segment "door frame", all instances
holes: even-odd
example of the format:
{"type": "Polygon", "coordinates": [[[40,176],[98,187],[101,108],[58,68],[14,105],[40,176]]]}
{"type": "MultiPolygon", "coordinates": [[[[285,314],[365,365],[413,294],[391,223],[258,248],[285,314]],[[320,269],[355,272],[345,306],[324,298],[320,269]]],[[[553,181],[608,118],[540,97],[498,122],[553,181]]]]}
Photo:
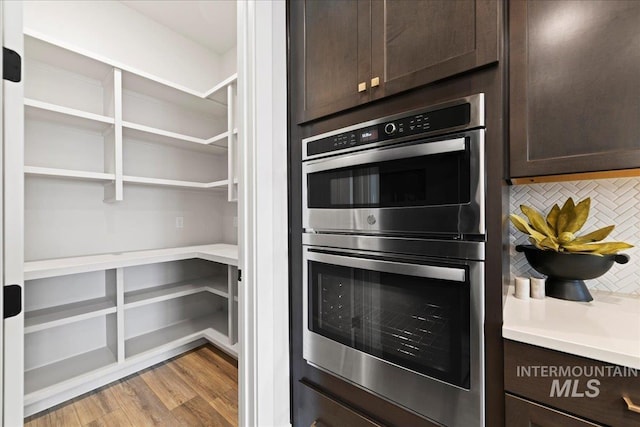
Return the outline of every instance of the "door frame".
{"type": "Polygon", "coordinates": [[[239,353],[239,426],[281,426],[290,425],[288,275],[287,160],[286,12],[286,1],[247,0],[238,2],[238,85],[239,155],[240,163],[238,208],[239,222],[239,263],[243,278],[239,283],[239,341],[241,345],[239,353]]]}
{"type": "MultiPolygon", "coordinates": [[[[238,46],[239,68],[238,72],[239,134],[239,156],[240,162],[238,210],[239,222],[240,265],[243,275],[239,288],[239,339],[241,346],[239,353],[239,423],[244,426],[265,425],[277,426],[290,425],[288,285],[287,208],[286,43],[286,5],[284,1],[247,0],[238,4],[238,46]]],[[[23,284],[23,169],[22,148],[21,144],[3,145],[0,183],[12,182],[10,187],[2,187],[4,200],[11,200],[11,204],[2,208],[3,230],[2,266],[3,284],[23,284]]],[[[2,354],[4,376],[1,394],[3,425],[21,425],[23,417],[23,351],[2,354]]],[[[22,98],[22,83],[8,89],[3,82],[2,103],[12,102],[12,109],[3,108],[4,123],[12,123],[10,128],[3,127],[2,143],[8,139],[22,141],[23,105],[15,99],[22,98]]],[[[8,46],[22,55],[22,2],[1,2],[2,17],[11,16],[0,28],[8,46]]],[[[13,336],[11,343],[2,342],[3,348],[23,348],[23,329],[24,317],[22,313],[4,322],[1,337],[13,336]]]]}
{"type": "MultiPolygon", "coordinates": [[[[23,82],[12,82],[2,79],[2,101],[3,139],[2,150],[2,244],[2,286],[17,285],[23,288],[24,237],[24,163],[23,159],[24,129],[23,82]]],[[[3,345],[2,366],[3,370],[2,385],[2,421],[5,426],[23,425],[24,366],[24,322],[23,301],[20,301],[21,307],[20,313],[2,321],[3,345]]],[[[22,1],[4,1],[2,5],[2,44],[23,57],[22,1]]]]}
{"type": "MultiPolygon", "coordinates": [[[[0,90],[0,190],[0,224],[3,229],[4,193],[4,170],[3,166],[4,152],[4,128],[3,124],[4,120],[4,96],[3,98],[4,76],[3,61],[0,61],[0,90]]],[[[3,375],[4,367],[4,290],[0,294],[0,420],[3,420],[4,394],[4,377],[3,375]]],[[[4,272],[3,268],[4,262],[4,232],[0,233],[0,275],[1,285],[4,286],[4,272]]],[[[0,2],[0,46],[4,47],[4,37],[3,35],[4,27],[3,23],[4,15],[3,11],[4,7],[4,2],[0,2]]]]}

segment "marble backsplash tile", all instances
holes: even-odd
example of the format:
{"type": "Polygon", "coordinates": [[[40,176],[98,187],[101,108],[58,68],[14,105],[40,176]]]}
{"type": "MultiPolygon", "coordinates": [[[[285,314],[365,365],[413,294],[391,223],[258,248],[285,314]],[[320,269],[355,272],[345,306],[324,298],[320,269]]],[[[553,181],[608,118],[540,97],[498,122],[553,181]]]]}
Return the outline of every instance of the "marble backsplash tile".
{"type": "MultiPolygon", "coordinates": [[[[588,288],[614,292],[640,295],[640,232],[640,178],[627,178],[623,179],[614,179],[521,185],[511,187],[510,204],[510,212],[521,214],[519,206],[523,204],[530,206],[546,214],[555,203],[562,204],[569,197],[573,197],[576,202],[591,196],[591,209],[589,218],[583,229],[584,233],[612,224],[617,226],[607,240],[625,241],[639,247],[623,251],[630,256],[630,262],[624,265],[615,264],[609,272],[597,279],[586,281],[588,288]]],[[[530,276],[537,273],[530,268],[523,254],[515,253],[515,245],[528,243],[527,238],[510,224],[511,262],[511,276],[530,276]]]]}

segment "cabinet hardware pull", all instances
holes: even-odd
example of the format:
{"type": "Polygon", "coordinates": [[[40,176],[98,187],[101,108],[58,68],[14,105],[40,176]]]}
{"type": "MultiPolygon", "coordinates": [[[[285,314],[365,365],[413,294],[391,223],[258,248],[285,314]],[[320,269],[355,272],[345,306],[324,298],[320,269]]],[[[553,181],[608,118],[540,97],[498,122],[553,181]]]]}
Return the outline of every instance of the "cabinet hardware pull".
{"type": "Polygon", "coordinates": [[[627,409],[630,411],[638,413],[640,413],[640,405],[634,404],[631,399],[627,396],[623,396],[623,399],[627,405],[627,409]]]}
{"type": "Polygon", "coordinates": [[[366,82],[360,82],[358,86],[358,92],[361,92],[366,91],[367,87],[367,86],[366,82]]]}
{"type": "Polygon", "coordinates": [[[378,77],[374,77],[376,78],[371,79],[371,87],[378,87],[380,83],[380,78],[378,77]]]}

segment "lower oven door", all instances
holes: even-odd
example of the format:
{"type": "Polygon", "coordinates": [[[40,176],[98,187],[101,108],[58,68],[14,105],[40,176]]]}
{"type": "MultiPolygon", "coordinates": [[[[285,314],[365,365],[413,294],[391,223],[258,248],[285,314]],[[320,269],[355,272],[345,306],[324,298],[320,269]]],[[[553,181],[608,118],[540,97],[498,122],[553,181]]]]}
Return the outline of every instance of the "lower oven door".
{"type": "Polygon", "coordinates": [[[484,320],[483,263],[475,261],[456,261],[428,258],[417,258],[379,253],[311,247],[304,247],[303,287],[304,317],[303,356],[309,364],[336,375],[427,418],[447,426],[482,426],[484,422],[484,343],[482,329],[484,320]]]}

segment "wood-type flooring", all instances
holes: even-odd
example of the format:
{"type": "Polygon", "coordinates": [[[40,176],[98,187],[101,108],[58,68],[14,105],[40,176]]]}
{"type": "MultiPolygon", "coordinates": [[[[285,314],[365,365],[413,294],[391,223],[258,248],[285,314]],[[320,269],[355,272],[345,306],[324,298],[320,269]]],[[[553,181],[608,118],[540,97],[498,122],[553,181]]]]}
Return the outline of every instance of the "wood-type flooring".
{"type": "Polygon", "coordinates": [[[216,426],[229,427],[238,425],[238,373],[236,360],[210,345],[204,345],[174,358],[45,411],[25,419],[25,427],[102,427],[187,426],[216,426]]]}

